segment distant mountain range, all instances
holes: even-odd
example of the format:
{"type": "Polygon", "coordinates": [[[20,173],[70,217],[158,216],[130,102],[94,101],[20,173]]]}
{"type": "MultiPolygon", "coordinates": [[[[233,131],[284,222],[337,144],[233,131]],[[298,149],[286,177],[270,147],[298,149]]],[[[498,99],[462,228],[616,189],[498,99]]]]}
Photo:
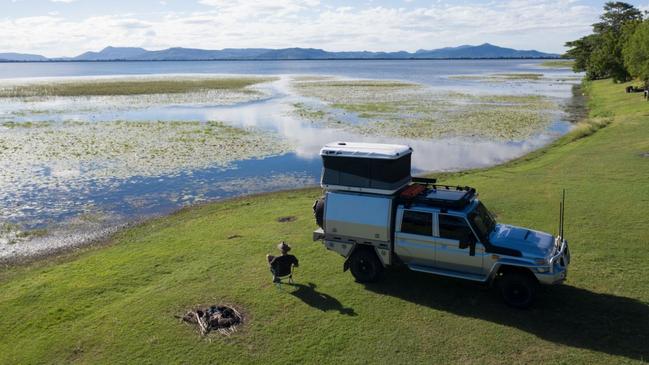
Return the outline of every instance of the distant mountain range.
{"type": "Polygon", "coordinates": [[[45,56],[31,54],[11,53],[0,53],[0,61],[48,61],[48,58],[44,57],[45,56]]]}
{"type": "Polygon", "coordinates": [[[178,47],[155,51],[134,47],[107,47],[98,52],[86,52],[75,57],[49,58],[39,55],[12,53],[0,53],[0,61],[184,61],[207,60],[314,60],[337,59],[473,59],[522,58],[560,58],[558,54],[545,53],[534,50],[519,50],[501,47],[486,43],[478,46],[467,45],[429,50],[419,50],[413,53],[404,51],[394,52],[373,52],[367,51],[331,52],[320,49],[308,48],[290,48],[278,49],[256,48],[230,48],[219,50],[209,50],[178,47]]]}

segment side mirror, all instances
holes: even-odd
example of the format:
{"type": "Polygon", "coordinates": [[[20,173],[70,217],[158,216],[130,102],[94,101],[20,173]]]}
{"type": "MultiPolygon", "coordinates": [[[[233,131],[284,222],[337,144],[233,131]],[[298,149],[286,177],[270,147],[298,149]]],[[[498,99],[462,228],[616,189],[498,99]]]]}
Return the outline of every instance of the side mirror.
{"type": "Polygon", "coordinates": [[[471,235],[467,235],[464,239],[460,240],[459,245],[459,249],[464,249],[469,248],[469,255],[471,256],[475,256],[476,238],[471,235]]]}

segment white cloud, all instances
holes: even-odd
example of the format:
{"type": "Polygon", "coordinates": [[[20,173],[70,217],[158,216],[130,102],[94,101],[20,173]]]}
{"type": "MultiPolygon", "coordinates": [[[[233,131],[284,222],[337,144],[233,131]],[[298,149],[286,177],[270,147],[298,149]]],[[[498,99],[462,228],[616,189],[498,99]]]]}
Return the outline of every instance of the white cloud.
{"type": "Polygon", "coordinates": [[[108,45],[121,46],[140,46],[156,49],[178,46],[217,49],[231,47],[313,47],[331,50],[416,50],[488,42],[516,48],[561,52],[564,42],[582,36],[590,31],[590,26],[596,19],[601,9],[585,6],[573,0],[512,0],[482,4],[466,4],[438,1],[419,6],[419,1],[406,7],[394,7],[371,4],[339,7],[330,6],[317,0],[277,0],[273,1],[215,0],[199,0],[206,10],[192,13],[174,12],[94,16],[80,19],[68,19],[55,15],[9,19],[0,17],[0,51],[36,52],[51,56],[75,55],[87,50],[98,50],[108,45]]]}
{"type": "Polygon", "coordinates": [[[49,0],[50,2],[57,3],[71,3],[79,0],[49,0]]]}

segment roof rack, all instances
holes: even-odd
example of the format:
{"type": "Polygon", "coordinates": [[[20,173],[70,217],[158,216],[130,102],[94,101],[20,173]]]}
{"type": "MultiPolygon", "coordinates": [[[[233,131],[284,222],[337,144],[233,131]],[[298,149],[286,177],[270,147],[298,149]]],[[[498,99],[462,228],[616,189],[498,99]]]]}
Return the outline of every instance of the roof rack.
{"type": "Polygon", "coordinates": [[[416,178],[412,178],[412,184],[400,192],[399,196],[405,204],[418,203],[437,206],[445,208],[458,209],[462,209],[470,203],[476,195],[476,189],[466,186],[456,186],[436,184],[436,179],[416,178]]]}

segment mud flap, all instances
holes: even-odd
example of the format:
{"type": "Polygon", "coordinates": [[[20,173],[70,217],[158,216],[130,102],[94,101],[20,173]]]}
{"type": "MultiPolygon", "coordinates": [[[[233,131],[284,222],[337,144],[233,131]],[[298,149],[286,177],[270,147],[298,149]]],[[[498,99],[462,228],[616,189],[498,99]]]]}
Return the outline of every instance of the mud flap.
{"type": "Polygon", "coordinates": [[[343,267],[343,272],[345,272],[349,270],[351,264],[350,262],[351,254],[345,261],[343,267]]]}
{"type": "Polygon", "coordinates": [[[347,256],[343,265],[343,272],[345,272],[349,270],[351,265],[351,259],[357,248],[357,245],[354,245],[354,246],[349,252],[347,256]]]}

